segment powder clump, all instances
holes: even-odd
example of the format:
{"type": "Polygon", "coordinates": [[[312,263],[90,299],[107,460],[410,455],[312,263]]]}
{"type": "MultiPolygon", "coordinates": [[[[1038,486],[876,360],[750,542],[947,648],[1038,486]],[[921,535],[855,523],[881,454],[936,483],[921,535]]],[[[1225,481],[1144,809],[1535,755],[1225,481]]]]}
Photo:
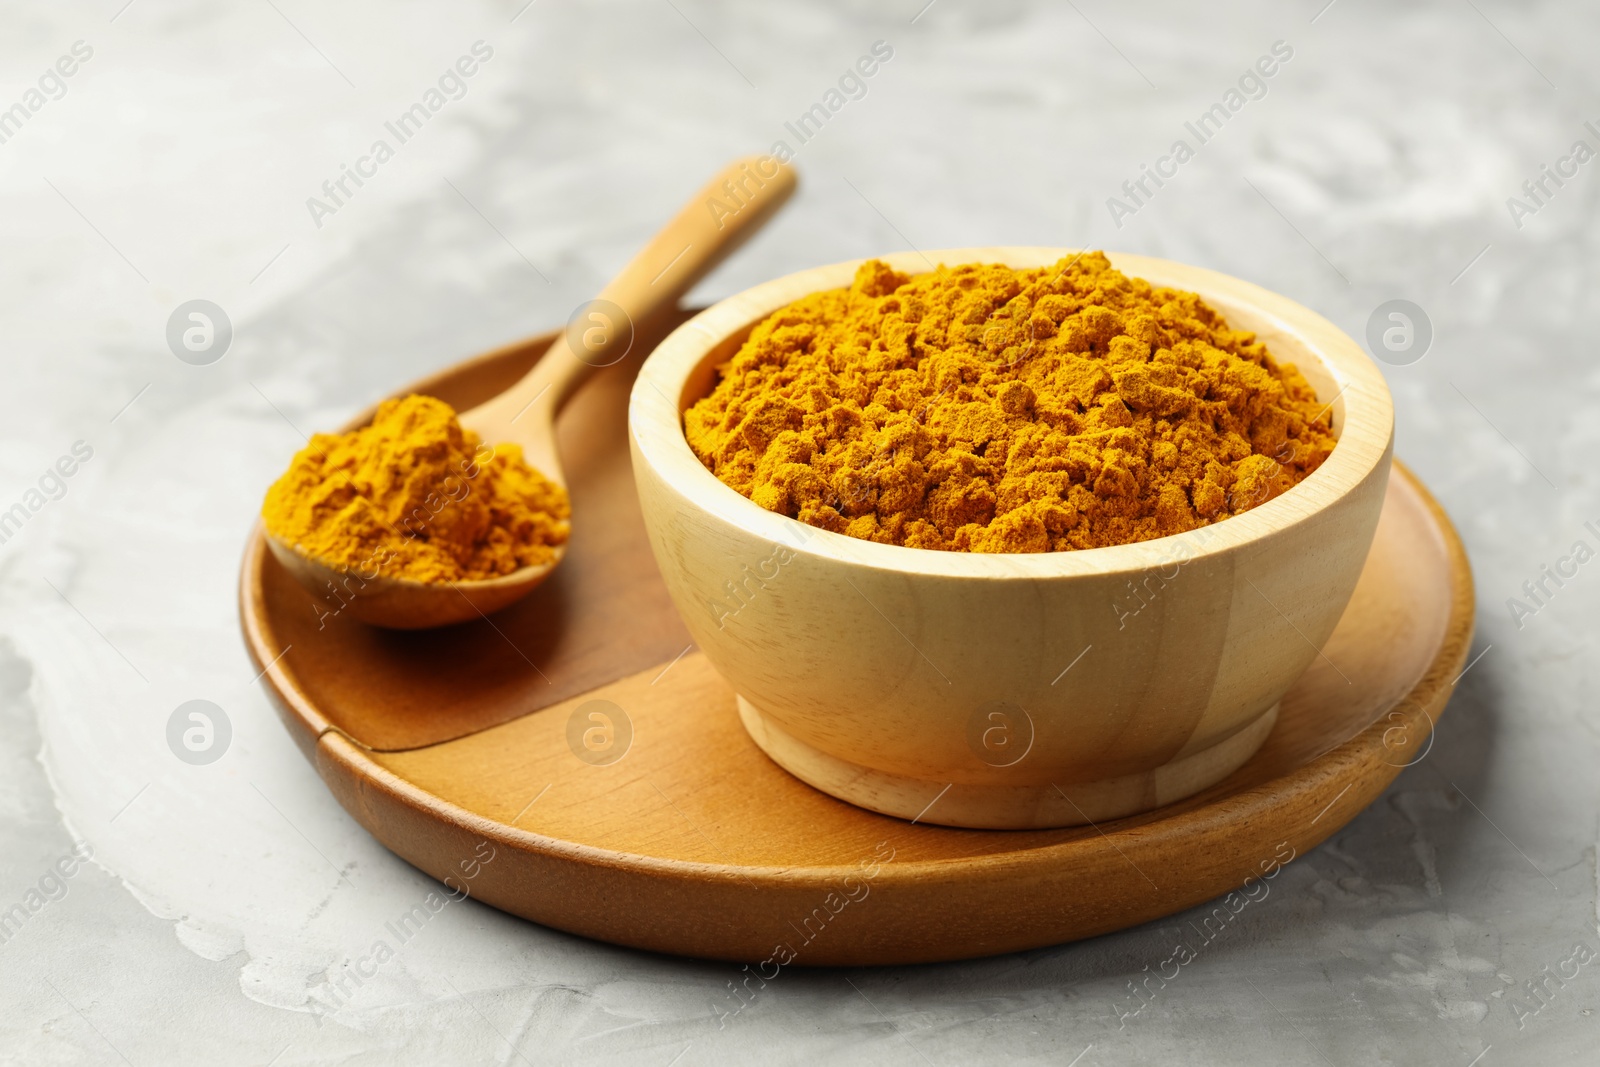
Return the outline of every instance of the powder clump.
{"type": "Polygon", "coordinates": [[[769,510],[861,539],[928,549],[986,552],[1037,552],[1103,547],[1181,533],[1237,515],[1283,493],[1317,468],[1335,447],[1329,412],[1292,364],[1280,364],[1253,334],[1233,329],[1197,296],[1124,276],[1098,251],[1033,270],[974,263],[909,277],[876,260],[861,265],[850,288],[814,293],[770,315],[721,369],[717,386],[684,414],[691,449],[721,481],[769,510]]]}
{"type": "Polygon", "coordinates": [[[382,402],[369,426],[345,434],[316,434],[267,492],[262,513],[266,526],[276,537],[331,565],[369,578],[377,574],[426,582],[488,579],[554,560],[556,548],[568,540],[570,507],[566,491],[527,465],[517,444],[483,445],[476,434],[462,427],[450,405],[431,397],[412,395],[382,402]]]}

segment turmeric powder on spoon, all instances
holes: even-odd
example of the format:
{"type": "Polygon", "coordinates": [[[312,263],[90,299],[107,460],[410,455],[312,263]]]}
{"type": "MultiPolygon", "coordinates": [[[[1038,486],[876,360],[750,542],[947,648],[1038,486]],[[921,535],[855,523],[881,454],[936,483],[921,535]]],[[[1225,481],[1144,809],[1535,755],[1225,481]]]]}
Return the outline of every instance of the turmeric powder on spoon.
{"type": "Polygon", "coordinates": [[[377,574],[422,582],[445,582],[487,579],[550,562],[570,534],[568,493],[527,464],[516,444],[483,445],[476,434],[461,427],[451,406],[433,397],[413,395],[381,403],[370,425],[346,434],[315,434],[268,491],[261,511],[266,526],[276,537],[329,564],[369,578],[377,574]]]}
{"type": "Polygon", "coordinates": [[[1125,276],[1097,251],[1034,270],[973,263],[908,277],[875,260],[861,265],[850,288],[812,294],[768,316],[722,369],[715,389],[684,413],[690,448],[720,480],[763,507],[824,529],[878,542],[928,549],[982,552],[1039,552],[1104,547],[1181,533],[1240,514],[1287,491],[1321,465],[1335,446],[1330,411],[1292,364],[1280,364],[1251,333],[1233,329],[1198,296],[1125,276]]]}

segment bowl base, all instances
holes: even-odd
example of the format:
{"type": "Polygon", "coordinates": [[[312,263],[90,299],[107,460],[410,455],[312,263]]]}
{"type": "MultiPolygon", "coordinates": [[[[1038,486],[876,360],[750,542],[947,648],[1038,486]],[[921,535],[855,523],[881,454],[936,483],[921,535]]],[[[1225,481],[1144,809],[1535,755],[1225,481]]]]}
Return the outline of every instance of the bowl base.
{"type": "Polygon", "coordinates": [[[1182,756],[1150,771],[1060,787],[1053,785],[1000,786],[945,783],[894,775],[859,765],[826,753],[798,739],[741,695],[736,699],[743,726],[757,745],[779,766],[820,791],[868,810],[917,822],[976,829],[1041,829],[1080,826],[1141,813],[1184,799],[1224,779],[1257,752],[1277,721],[1279,707],[1276,703],[1247,725],[1205,749],[1182,756]]]}

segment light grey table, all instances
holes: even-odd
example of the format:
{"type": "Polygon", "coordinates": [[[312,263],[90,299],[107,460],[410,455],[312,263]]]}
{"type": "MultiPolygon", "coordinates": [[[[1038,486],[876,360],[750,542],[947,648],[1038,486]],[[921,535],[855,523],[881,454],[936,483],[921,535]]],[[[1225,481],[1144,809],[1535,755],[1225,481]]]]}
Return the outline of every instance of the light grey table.
{"type": "Polygon", "coordinates": [[[0,319],[5,329],[0,514],[20,503],[0,553],[0,909],[21,905],[0,941],[0,1061],[20,1063],[901,1063],[1554,1064],[1595,1062],[1598,923],[1593,630],[1600,563],[1587,563],[1528,613],[1507,605],[1581,539],[1598,548],[1600,380],[1593,361],[1600,165],[1571,157],[1576,140],[1600,149],[1594,5],[1457,0],[1406,6],[1351,0],[1237,5],[975,2],[751,5],[680,0],[574,5],[497,0],[437,5],[18,0],[0,45],[0,319]],[[433,884],[377,845],[336,805],[274,718],[236,636],[234,574],[260,495],[307,429],[330,427],[383,391],[447,361],[561,322],[717,164],[781,140],[793,147],[804,187],[788,211],[695,294],[706,301],[792,269],[889,250],[1003,243],[1101,246],[1199,263],[1266,284],[1320,310],[1359,339],[1378,305],[1401,298],[1422,307],[1434,334],[1423,359],[1386,368],[1398,406],[1398,451],[1450,509],[1471,551],[1480,593],[1476,659],[1424,759],[1353,823],[1287,869],[1271,890],[1135,1016],[1126,984],[1167,956],[1184,916],[1085,943],[959,965],[788,973],[744,1013],[717,1024],[733,967],[648,956],[547,931],[470,902],[447,908],[349,999],[333,1004],[328,985],[433,884]],[[168,348],[168,318],[194,298],[223,308],[234,333],[220,360],[184,363],[168,348]],[[231,731],[209,765],[180,761],[166,733],[175,708],[197,698],[222,708],[231,731]],[[879,40],[893,52],[802,145],[789,129],[879,40]],[[1277,42],[1291,52],[1202,143],[1188,130],[1277,42]],[[401,138],[387,128],[433,90],[439,104],[401,138]],[[1158,164],[1174,175],[1133,201],[1122,187],[1158,164]],[[1532,199],[1522,190],[1547,164],[1571,175],[1532,199]],[[481,41],[471,77],[440,78],[481,41]],[[1159,161],[1184,137],[1196,151],[1181,167],[1159,161]]]}

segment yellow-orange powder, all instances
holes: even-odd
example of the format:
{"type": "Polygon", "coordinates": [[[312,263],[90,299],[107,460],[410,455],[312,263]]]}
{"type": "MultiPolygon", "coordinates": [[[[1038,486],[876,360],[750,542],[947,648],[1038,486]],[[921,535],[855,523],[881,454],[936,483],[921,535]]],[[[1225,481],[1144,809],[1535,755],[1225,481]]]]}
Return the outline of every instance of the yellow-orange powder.
{"type": "Polygon", "coordinates": [[[316,434],[268,491],[261,514],[273,535],[336,567],[370,577],[375,573],[427,582],[487,579],[554,559],[554,549],[568,540],[570,508],[566,491],[526,464],[517,445],[486,446],[460,425],[451,406],[435,398],[413,395],[381,403],[371,424],[348,434],[316,434]]]}
{"type": "Polygon", "coordinates": [[[909,277],[876,260],[862,265],[849,289],[813,293],[768,317],[725,366],[714,391],[685,413],[685,433],[693,451],[721,481],[768,509],[853,537],[920,548],[985,552],[1036,552],[1103,547],[1180,533],[1236,515],[1286,491],[1319,466],[1335,446],[1328,410],[1293,365],[1279,364],[1253,334],[1233,329],[1197,296],[1124,276],[1099,252],[1036,269],[970,264],[909,277]]]}

